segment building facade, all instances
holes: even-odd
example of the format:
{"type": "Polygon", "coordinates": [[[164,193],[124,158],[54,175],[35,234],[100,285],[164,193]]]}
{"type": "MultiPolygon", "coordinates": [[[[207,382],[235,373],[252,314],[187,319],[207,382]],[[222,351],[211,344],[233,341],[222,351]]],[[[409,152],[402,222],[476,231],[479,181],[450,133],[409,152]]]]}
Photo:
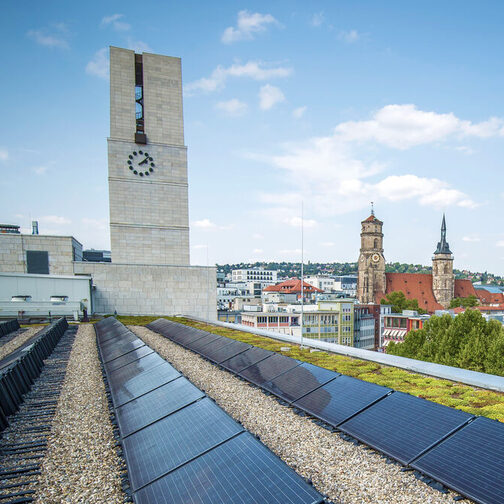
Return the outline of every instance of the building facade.
{"type": "Polygon", "coordinates": [[[232,270],[232,282],[260,282],[266,285],[271,285],[277,282],[277,271],[273,270],[266,270],[262,268],[254,268],[250,269],[246,269],[232,270]]]}

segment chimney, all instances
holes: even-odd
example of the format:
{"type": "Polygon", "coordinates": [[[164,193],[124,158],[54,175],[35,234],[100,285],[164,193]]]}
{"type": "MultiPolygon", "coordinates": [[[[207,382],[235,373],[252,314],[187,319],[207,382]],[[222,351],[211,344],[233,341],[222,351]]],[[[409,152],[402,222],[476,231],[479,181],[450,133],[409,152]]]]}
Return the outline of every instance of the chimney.
{"type": "Polygon", "coordinates": [[[32,235],[37,235],[39,234],[38,225],[38,221],[32,221],[32,235]]]}

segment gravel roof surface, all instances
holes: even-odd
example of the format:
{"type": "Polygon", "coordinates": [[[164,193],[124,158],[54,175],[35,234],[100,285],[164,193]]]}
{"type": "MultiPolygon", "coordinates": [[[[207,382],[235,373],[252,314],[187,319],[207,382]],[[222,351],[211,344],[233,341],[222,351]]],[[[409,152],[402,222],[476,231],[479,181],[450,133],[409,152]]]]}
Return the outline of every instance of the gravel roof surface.
{"type": "Polygon", "coordinates": [[[0,347],[0,360],[6,356],[24,344],[27,340],[33,336],[38,332],[44,328],[41,326],[28,328],[19,334],[13,339],[4,345],[0,347]]]}
{"type": "Polygon", "coordinates": [[[457,494],[451,492],[443,494],[415,478],[413,472],[401,472],[401,465],[390,463],[378,453],[363,445],[356,445],[342,439],[338,433],[332,433],[307,418],[296,415],[291,408],[279,404],[273,397],[267,396],[260,390],[240,380],[230,373],[213,365],[208,361],[144,327],[133,326],[129,327],[150,346],[217,402],[227,413],[240,422],[252,433],[259,436],[262,442],[305,478],[311,479],[315,487],[336,503],[347,504],[380,503],[433,504],[451,503],[457,494]]]}
{"type": "Polygon", "coordinates": [[[68,364],[65,379],[48,441],[48,450],[43,462],[35,502],[40,503],[57,503],[118,504],[124,502],[125,495],[121,490],[120,468],[123,463],[116,453],[112,426],[109,419],[109,410],[97,351],[95,331],[91,324],[79,326],[68,364]]]}

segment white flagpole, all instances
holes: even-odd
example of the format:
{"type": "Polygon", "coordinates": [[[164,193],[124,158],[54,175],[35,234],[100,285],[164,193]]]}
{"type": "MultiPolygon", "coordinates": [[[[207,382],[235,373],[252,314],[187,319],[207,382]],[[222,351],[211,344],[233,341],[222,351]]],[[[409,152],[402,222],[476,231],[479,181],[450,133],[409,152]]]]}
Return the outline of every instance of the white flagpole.
{"type": "Polygon", "coordinates": [[[304,319],[304,203],[302,200],[301,217],[301,325],[301,348],[303,348],[303,341],[304,319]]]}

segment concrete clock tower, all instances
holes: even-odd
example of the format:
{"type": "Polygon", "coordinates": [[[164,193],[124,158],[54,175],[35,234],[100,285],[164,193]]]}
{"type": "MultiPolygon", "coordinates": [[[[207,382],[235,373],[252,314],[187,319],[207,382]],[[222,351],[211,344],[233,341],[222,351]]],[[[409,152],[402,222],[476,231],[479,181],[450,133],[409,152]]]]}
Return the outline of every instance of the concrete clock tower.
{"type": "Polygon", "coordinates": [[[383,250],[383,234],[382,232],[383,222],[376,218],[372,209],[371,214],[368,218],[361,222],[361,246],[358,267],[357,297],[362,304],[375,303],[375,294],[385,292],[386,286],[384,248],[383,250]]]}
{"type": "Polygon", "coordinates": [[[432,274],[433,284],[432,289],[437,302],[442,305],[445,309],[449,307],[450,303],[454,296],[454,287],[455,283],[453,269],[453,262],[454,258],[452,253],[446,240],[446,227],[445,216],[443,215],[441,230],[441,239],[438,243],[432,261],[432,274]]]}
{"type": "Polygon", "coordinates": [[[184,144],[182,96],[181,62],[179,58],[145,53],[136,55],[134,51],[110,47],[110,137],[108,141],[108,156],[111,244],[112,263],[124,264],[189,265],[188,183],[187,178],[187,149],[184,144]]]}

